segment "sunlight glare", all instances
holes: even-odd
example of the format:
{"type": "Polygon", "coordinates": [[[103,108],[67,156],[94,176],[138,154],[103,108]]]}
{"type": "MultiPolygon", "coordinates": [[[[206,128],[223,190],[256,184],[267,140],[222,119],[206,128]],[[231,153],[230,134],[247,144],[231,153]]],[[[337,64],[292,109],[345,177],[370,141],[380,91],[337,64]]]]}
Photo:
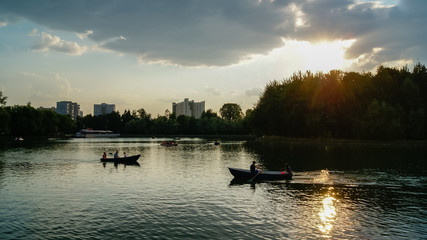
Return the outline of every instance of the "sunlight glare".
{"type": "Polygon", "coordinates": [[[325,197],[322,202],[322,207],[318,215],[319,215],[320,219],[322,223],[318,227],[321,232],[326,235],[328,235],[331,230],[332,230],[335,219],[336,213],[337,215],[336,210],[334,206],[334,201],[336,201],[336,199],[328,194],[325,197]]]}
{"type": "Polygon", "coordinates": [[[350,60],[344,59],[344,54],[345,50],[351,46],[355,40],[348,40],[344,41],[323,42],[315,43],[296,41],[286,41],[286,44],[290,45],[289,47],[294,49],[296,54],[300,55],[302,62],[302,70],[309,70],[315,72],[319,71],[326,72],[335,69],[342,69],[350,65],[353,62],[350,60]]]}

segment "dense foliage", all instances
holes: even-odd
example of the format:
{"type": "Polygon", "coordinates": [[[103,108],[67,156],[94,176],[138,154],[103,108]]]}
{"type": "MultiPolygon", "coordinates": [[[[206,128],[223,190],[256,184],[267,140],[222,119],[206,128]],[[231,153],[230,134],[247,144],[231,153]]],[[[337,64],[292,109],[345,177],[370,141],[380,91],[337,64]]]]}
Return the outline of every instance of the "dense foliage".
{"type": "Polygon", "coordinates": [[[24,106],[0,107],[0,134],[7,134],[19,136],[26,136],[30,135],[35,136],[43,136],[63,134],[74,132],[75,124],[68,116],[57,114],[56,112],[49,110],[37,110],[28,104],[24,106]]]}
{"type": "Polygon", "coordinates": [[[203,113],[200,119],[195,118],[182,115],[176,117],[175,114],[166,114],[153,119],[150,114],[147,114],[144,109],[140,109],[137,111],[132,111],[126,110],[120,117],[119,113],[115,112],[106,115],[96,116],[88,115],[82,118],[78,118],[77,123],[77,128],[107,129],[124,134],[160,135],[161,134],[182,134],[205,135],[228,134],[243,134],[249,132],[241,126],[244,121],[241,119],[233,121],[221,118],[210,109],[203,113]]]}
{"type": "Polygon", "coordinates": [[[117,112],[99,116],[88,115],[74,122],[67,116],[60,115],[50,110],[36,110],[29,105],[23,106],[6,106],[6,98],[0,90],[0,134],[19,135],[52,135],[73,133],[83,128],[107,129],[124,134],[138,134],[149,135],[172,134],[210,135],[223,134],[250,134],[313,138],[323,137],[369,139],[427,139],[427,68],[418,62],[414,67],[411,73],[406,66],[400,69],[380,66],[375,74],[371,73],[344,72],[335,70],[325,73],[298,72],[289,78],[282,81],[271,81],[266,87],[255,107],[246,111],[244,115],[239,104],[227,103],[222,106],[218,115],[210,109],[203,113],[200,119],[184,116],[176,116],[166,111],[164,116],[153,118],[143,108],[136,111],[127,110],[121,115],[117,112]]]}
{"type": "Polygon", "coordinates": [[[375,139],[426,139],[427,135],[427,68],[418,62],[411,73],[407,67],[399,69],[380,66],[375,74],[369,73],[343,72],[334,70],[327,73],[298,72],[288,79],[281,81],[273,81],[268,84],[251,114],[249,120],[250,126],[257,134],[276,135],[291,137],[323,137],[346,138],[375,139]]]}
{"type": "Polygon", "coordinates": [[[110,130],[124,134],[138,134],[142,135],[179,134],[209,135],[226,134],[245,134],[249,132],[242,127],[244,119],[232,120],[234,121],[221,118],[211,110],[204,112],[201,118],[197,119],[181,115],[177,117],[173,114],[166,114],[153,119],[150,114],[147,114],[144,109],[130,112],[128,109],[121,115],[117,112],[99,116],[88,115],[82,118],[78,117],[75,123],[70,117],[65,115],[60,115],[53,111],[49,110],[39,110],[35,109],[29,104],[24,106],[0,107],[0,134],[4,134],[16,136],[43,136],[67,134],[72,134],[83,128],[88,128],[102,130],[110,130]]]}

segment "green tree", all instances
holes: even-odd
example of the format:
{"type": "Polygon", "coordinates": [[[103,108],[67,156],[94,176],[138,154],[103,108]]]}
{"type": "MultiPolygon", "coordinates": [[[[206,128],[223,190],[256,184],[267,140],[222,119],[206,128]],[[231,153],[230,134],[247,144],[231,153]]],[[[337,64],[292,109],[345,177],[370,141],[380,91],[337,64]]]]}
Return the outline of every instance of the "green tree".
{"type": "Polygon", "coordinates": [[[6,101],[7,97],[2,95],[4,94],[0,90],[0,134],[8,133],[9,131],[9,126],[10,116],[9,112],[2,106],[6,105],[6,101]]]}
{"type": "Polygon", "coordinates": [[[219,111],[222,118],[229,121],[239,120],[242,119],[243,115],[242,109],[241,108],[238,104],[232,103],[226,103],[221,107],[219,111]]]}
{"type": "Polygon", "coordinates": [[[9,124],[11,117],[9,113],[6,108],[2,107],[0,107],[0,134],[8,134],[10,131],[9,124]]]}
{"type": "Polygon", "coordinates": [[[6,105],[6,101],[7,97],[5,95],[4,97],[2,91],[0,91],[0,106],[2,106],[6,105]]]}

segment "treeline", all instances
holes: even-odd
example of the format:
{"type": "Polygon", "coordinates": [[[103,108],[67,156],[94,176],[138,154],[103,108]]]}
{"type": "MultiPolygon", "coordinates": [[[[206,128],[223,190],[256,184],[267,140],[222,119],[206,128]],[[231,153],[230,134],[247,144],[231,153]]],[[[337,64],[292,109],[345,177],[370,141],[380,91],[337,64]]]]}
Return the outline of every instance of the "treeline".
{"type": "Polygon", "coordinates": [[[267,85],[258,102],[250,115],[249,120],[251,128],[256,134],[314,138],[322,137],[343,138],[372,139],[427,139],[427,120],[426,116],[427,102],[427,70],[425,65],[417,63],[411,72],[406,66],[400,69],[379,66],[375,74],[371,73],[344,72],[335,70],[325,73],[298,72],[289,78],[282,81],[273,81],[267,85]]]}
{"type": "Polygon", "coordinates": [[[173,114],[166,112],[164,116],[158,116],[154,118],[143,109],[135,111],[125,110],[121,116],[119,112],[114,112],[109,114],[98,116],[87,115],[83,117],[78,117],[74,122],[68,115],[61,115],[51,110],[38,110],[34,108],[29,104],[22,106],[5,106],[7,98],[2,96],[2,92],[0,90],[0,134],[4,135],[21,136],[53,136],[69,134],[73,134],[83,128],[90,128],[100,130],[109,130],[126,135],[137,134],[141,135],[178,134],[210,135],[227,134],[246,134],[248,133],[242,111],[239,105],[231,103],[226,104],[220,109],[221,117],[216,113],[211,110],[204,112],[200,119],[181,115],[177,117],[173,114]]]}
{"type": "MultiPolygon", "coordinates": [[[[59,135],[71,133],[75,130],[75,123],[69,116],[57,114],[56,112],[49,110],[38,110],[34,108],[29,104],[22,106],[12,106],[0,107],[0,134],[19,136],[44,136],[59,135]]],[[[0,96],[1,98],[1,91],[0,96]]]]}
{"type": "Polygon", "coordinates": [[[168,135],[174,134],[177,135],[213,135],[236,134],[248,134],[249,132],[247,125],[242,112],[240,106],[236,104],[228,103],[230,104],[224,104],[220,111],[222,113],[221,117],[210,109],[203,113],[199,119],[182,115],[178,116],[166,112],[164,116],[158,116],[154,118],[143,109],[135,111],[126,110],[121,116],[117,111],[106,115],[96,116],[88,115],[82,118],[78,118],[76,123],[77,129],[89,127],[95,129],[107,129],[124,134],[157,135],[163,134],[168,135]],[[232,106],[232,110],[226,107],[232,106]]]}
{"type": "Polygon", "coordinates": [[[423,140],[427,139],[427,67],[418,62],[411,71],[406,67],[398,69],[380,66],[375,73],[344,72],[336,70],[325,73],[299,72],[287,79],[269,82],[254,108],[243,113],[239,105],[234,103],[227,103],[223,105],[218,114],[208,109],[199,119],[185,116],[177,116],[166,111],[164,115],[154,118],[142,108],[135,111],[126,110],[123,114],[116,112],[100,116],[88,115],[73,122],[68,116],[61,115],[49,110],[37,110],[30,106],[5,106],[7,98],[0,93],[0,134],[15,135],[53,135],[74,133],[83,128],[89,128],[103,130],[107,129],[123,134],[135,134],[148,135],[171,134],[212,135],[235,134],[277,135],[286,137],[317,138],[322,137],[357,139],[392,139],[423,140]]]}

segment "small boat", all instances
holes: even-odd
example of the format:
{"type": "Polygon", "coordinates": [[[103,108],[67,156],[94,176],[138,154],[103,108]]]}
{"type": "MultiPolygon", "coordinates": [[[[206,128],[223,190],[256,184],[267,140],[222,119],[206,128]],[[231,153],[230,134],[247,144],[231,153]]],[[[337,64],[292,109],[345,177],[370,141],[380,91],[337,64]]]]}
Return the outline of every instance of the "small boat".
{"type": "Polygon", "coordinates": [[[75,136],[75,137],[80,138],[111,138],[118,137],[121,135],[118,133],[113,133],[112,131],[108,130],[100,130],[86,129],[82,129],[76,133],[75,136]]]}
{"type": "Polygon", "coordinates": [[[165,141],[167,142],[163,142],[159,145],[164,146],[178,146],[178,143],[177,143],[173,141],[165,141]]]}
{"type": "MultiPolygon", "coordinates": [[[[263,171],[262,173],[257,176],[254,180],[288,180],[292,179],[293,174],[281,171],[263,171]]],[[[251,180],[254,176],[248,169],[232,168],[229,167],[229,171],[235,178],[251,180]]]]}
{"type": "Polygon", "coordinates": [[[138,159],[140,158],[140,154],[136,155],[130,156],[127,157],[113,158],[100,158],[101,162],[109,162],[129,164],[135,164],[138,159]]]}

